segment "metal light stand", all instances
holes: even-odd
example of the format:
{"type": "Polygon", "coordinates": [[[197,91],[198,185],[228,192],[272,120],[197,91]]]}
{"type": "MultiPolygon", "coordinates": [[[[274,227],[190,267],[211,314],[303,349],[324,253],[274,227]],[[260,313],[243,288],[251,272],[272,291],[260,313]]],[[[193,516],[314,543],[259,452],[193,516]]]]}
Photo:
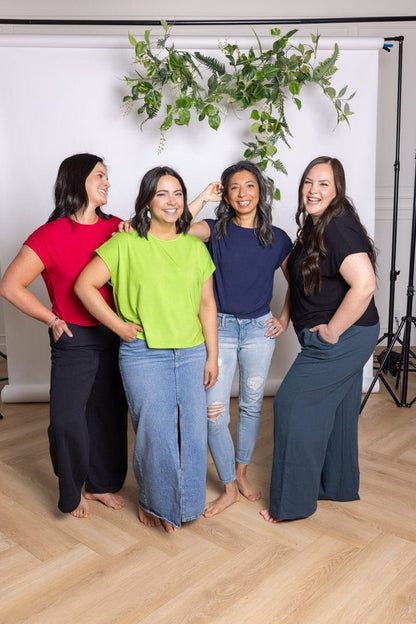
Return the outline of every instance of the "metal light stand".
{"type": "MultiPolygon", "coordinates": [[[[401,116],[402,94],[403,58],[403,41],[404,37],[386,37],[383,41],[399,41],[399,47],[397,77],[397,94],[396,117],[396,152],[394,164],[393,208],[392,229],[391,254],[390,275],[389,312],[387,331],[377,342],[377,345],[386,338],[388,344],[392,339],[394,334],[393,330],[394,314],[394,306],[395,284],[400,271],[396,271],[397,226],[398,212],[399,190],[400,154],[400,138],[401,116]]],[[[384,49],[390,52],[390,48],[386,45],[384,49]]]]}
{"type": "Polygon", "coordinates": [[[415,172],[413,204],[410,251],[409,274],[409,279],[407,291],[407,299],[406,316],[402,317],[400,324],[392,340],[384,354],[381,360],[380,365],[363,401],[361,405],[362,410],[378,378],[381,380],[398,407],[406,407],[410,408],[416,400],[416,395],[412,400],[408,401],[407,395],[408,387],[408,375],[409,371],[416,372],[415,361],[409,361],[415,359],[415,355],[410,348],[411,333],[412,325],[416,328],[416,318],[412,316],[413,298],[415,292],[414,283],[415,259],[416,235],[416,164],[415,166],[415,172]],[[397,342],[401,345],[401,350],[398,361],[397,370],[397,377],[395,387],[396,391],[398,390],[401,376],[402,377],[401,392],[397,396],[389,384],[384,375],[386,370],[385,365],[392,352],[393,348],[397,342]],[[400,335],[404,327],[403,341],[400,340],[400,335]]]}
{"type": "MultiPolygon", "coordinates": [[[[402,73],[403,63],[403,43],[404,37],[385,38],[384,41],[399,41],[398,62],[397,100],[396,109],[396,140],[395,151],[394,174],[393,201],[392,228],[391,256],[390,273],[390,283],[387,332],[382,335],[377,342],[377,345],[387,338],[387,346],[393,340],[394,334],[394,314],[395,292],[395,284],[400,271],[396,271],[397,228],[398,216],[399,183],[400,161],[401,112],[402,73]]],[[[394,370],[397,364],[396,360],[390,357],[390,351],[385,363],[385,369],[394,370]]],[[[387,45],[383,48],[390,52],[390,47],[387,45]]],[[[381,357],[383,357],[385,352],[382,352],[381,357]]]]}

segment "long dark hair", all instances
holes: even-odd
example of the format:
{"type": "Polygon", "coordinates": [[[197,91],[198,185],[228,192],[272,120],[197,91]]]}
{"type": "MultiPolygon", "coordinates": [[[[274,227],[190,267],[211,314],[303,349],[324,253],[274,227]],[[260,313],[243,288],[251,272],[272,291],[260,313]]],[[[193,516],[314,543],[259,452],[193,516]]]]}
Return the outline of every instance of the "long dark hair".
{"type": "Polygon", "coordinates": [[[274,189],[272,181],[264,176],[258,166],[249,161],[242,160],[230,166],[224,170],[221,176],[221,181],[223,188],[223,195],[219,205],[216,209],[217,222],[215,226],[215,234],[218,239],[225,234],[229,222],[235,218],[235,211],[226,200],[231,179],[233,175],[241,171],[248,171],[254,175],[258,184],[259,190],[259,199],[255,221],[256,234],[261,244],[265,246],[272,243],[274,236],[272,225],[272,211],[273,193],[274,189]]]}
{"type": "Polygon", "coordinates": [[[305,293],[312,294],[319,292],[321,284],[321,271],[319,265],[319,260],[324,258],[328,255],[322,238],[326,227],[331,220],[341,215],[344,211],[348,211],[360,224],[368,241],[368,254],[374,269],[376,265],[376,251],[373,241],[368,235],[351,200],[346,195],[346,186],[344,169],[339,159],[326,156],[320,156],[311,161],[307,166],[301,178],[298,191],[298,208],[296,214],[296,222],[298,226],[297,239],[304,248],[307,256],[301,265],[301,270],[305,293]],[[306,210],[303,200],[303,187],[311,169],[318,164],[327,164],[331,166],[334,177],[336,192],[335,196],[326,209],[316,222],[309,236],[305,237],[305,223],[311,219],[306,210]]]}
{"type": "Polygon", "coordinates": [[[187,204],[187,191],[182,177],[174,170],[167,166],[159,166],[150,170],[143,176],[135,204],[135,214],[132,219],[131,224],[138,232],[141,237],[146,237],[150,227],[150,220],[147,213],[149,204],[155,196],[160,178],[164,176],[171,176],[177,179],[181,186],[183,195],[184,207],[182,215],[176,222],[176,233],[186,233],[189,229],[192,217],[187,204]]]}
{"type": "MultiPolygon", "coordinates": [[[[87,153],[81,153],[69,157],[63,160],[59,168],[54,188],[55,202],[55,208],[49,217],[48,222],[56,220],[61,218],[74,216],[80,210],[86,210],[88,203],[88,197],[85,185],[86,179],[97,164],[101,163],[105,166],[103,159],[101,157],[87,153]]],[[[110,219],[111,215],[104,213],[100,207],[96,207],[96,213],[100,219],[110,219]]]]}

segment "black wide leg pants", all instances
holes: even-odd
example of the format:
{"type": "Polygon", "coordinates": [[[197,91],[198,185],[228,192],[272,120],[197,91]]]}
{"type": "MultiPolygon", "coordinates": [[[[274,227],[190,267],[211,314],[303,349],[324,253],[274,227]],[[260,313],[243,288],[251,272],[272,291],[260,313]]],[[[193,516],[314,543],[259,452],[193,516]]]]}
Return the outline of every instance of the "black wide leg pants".
{"type": "Polygon", "coordinates": [[[83,484],[87,491],[93,493],[116,492],[123,486],[127,470],[127,407],[118,365],[119,338],[103,325],[88,327],[69,324],[73,337],[63,334],[55,344],[50,330],[51,354],[50,424],[48,431],[52,464],[59,481],[59,509],[63,512],[71,512],[79,505],[83,484]]]}

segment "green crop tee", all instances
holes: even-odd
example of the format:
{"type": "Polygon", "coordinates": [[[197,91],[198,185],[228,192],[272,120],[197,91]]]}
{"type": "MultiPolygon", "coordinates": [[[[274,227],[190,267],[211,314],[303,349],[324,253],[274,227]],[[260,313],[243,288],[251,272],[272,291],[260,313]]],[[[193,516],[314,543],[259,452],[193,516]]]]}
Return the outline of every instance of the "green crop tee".
{"type": "Polygon", "coordinates": [[[149,348],[169,349],[189,348],[205,342],[198,314],[200,305],[202,286],[214,271],[215,267],[205,244],[200,240],[189,234],[180,234],[173,240],[162,240],[148,233],[147,238],[139,236],[137,230],[131,233],[119,232],[95,251],[109,268],[111,276],[110,282],[118,315],[125,321],[136,323],[143,327],[144,333],[138,332],[137,338],[145,340],[149,348]]]}

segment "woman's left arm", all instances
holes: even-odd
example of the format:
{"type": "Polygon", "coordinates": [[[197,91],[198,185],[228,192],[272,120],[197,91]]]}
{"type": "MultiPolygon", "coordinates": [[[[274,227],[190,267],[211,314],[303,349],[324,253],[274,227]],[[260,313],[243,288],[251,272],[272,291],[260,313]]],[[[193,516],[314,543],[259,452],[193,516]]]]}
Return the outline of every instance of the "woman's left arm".
{"type": "Polygon", "coordinates": [[[199,315],[205,340],[207,352],[207,360],[205,365],[204,382],[205,388],[208,389],[214,385],[218,376],[218,336],[217,313],[217,309],[213,291],[213,279],[212,275],[203,283],[199,311],[199,315]]]}
{"type": "Polygon", "coordinates": [[[367,254],[363,252],[349,255],[343,261],[340,268],[340,274],[350,287],[338,308],[328,324],[324,324],[314,327],[309,331],[318,331],[322,338],[328,342],[335,344],[338,340],[341,334],[354,324],[363,314],[367,308],[371,300],[376,288],[376,279],[374,270],[370,260],[367,254]]]}
{"type": "Polygon", "coordinates": [[[272,338],[276,338],[286,332],[288,326],[290,321],[290,299],[289,282],[288,261],[290,252],[280,266],[287,282],[287,286],[284,303],[279,318],[273,316],[264,323],[269,326],[265,334],[272,338]]]}

